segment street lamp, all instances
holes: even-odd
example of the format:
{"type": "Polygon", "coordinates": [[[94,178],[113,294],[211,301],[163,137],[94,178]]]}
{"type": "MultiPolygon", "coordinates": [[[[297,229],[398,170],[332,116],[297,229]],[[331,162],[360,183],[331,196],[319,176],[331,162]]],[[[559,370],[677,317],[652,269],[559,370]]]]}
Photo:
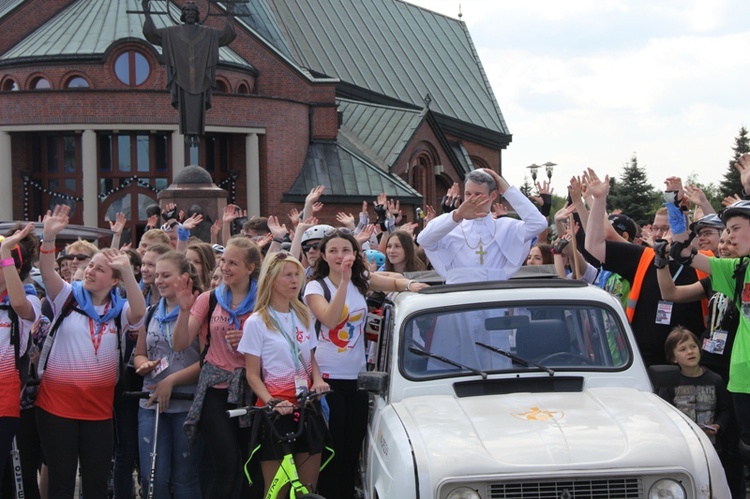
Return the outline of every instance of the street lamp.
{"type": "Polygon", "coordinates": [[[536,182],[538,171],[541,165],[533,164],[526,167],[526,168],[530,170],[531,175],[533,182],[536,182]]]}
{"type": "Polygon", "coordinates": [[[548,162],[541,165],[544,166],[547,174],[548,180],[551,181],[551,178],[553,173],[553,169],[556,164],[551,162],[548,162]]]}

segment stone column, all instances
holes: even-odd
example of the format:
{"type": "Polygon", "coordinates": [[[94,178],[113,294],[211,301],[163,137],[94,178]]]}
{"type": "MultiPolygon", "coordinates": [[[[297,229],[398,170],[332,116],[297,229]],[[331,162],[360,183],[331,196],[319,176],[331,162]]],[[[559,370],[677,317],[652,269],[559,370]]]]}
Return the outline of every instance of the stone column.
{"type": "Polygon", "coordinates": [[[172,156],[172,181],[186,167],[185,156],[185,137],[177,130],[172,132],[171,140],[172,156]]]}
{"type": "Polygon", "coordinates": [[[247,200],[246,204],[249,217],[261,215],[260,184],[260,170],[259,147],[258,133],[251,133],[246,135],[246,188],[247,200]]]}
{"type": "Polygon", "coordinates": [[[84,130],[82,134],[82,167],[83,173],[82,177],[83,189],[83,225],[93,227],[99,227],[98,214],[99,205],[98,192],[97,143],[97,138],[96,133],[92,130],[84,130]]]}
{"type": "Polygon", "coordinates": [[[0,220],[13,220],[13,187],[11,138],[9,133],[4,131],[0,131],[0,177],[6,180],[0,183],[0,220]]]}

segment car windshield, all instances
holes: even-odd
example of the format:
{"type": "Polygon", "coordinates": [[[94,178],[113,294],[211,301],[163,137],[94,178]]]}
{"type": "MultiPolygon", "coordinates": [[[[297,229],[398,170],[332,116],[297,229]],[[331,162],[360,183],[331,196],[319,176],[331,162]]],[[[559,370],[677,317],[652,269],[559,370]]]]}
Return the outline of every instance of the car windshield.
{"type": "Polygon", "coordinates": [[[414,379],[489,373],[501,371],[530,371],[571,370],[616,370],[628,365],[631,355],[627,337],[617,316],[609,309],[596,304],[574,305],[544,303],[537,306],[523,306],[503,307],[492,306],[432,311],[411,317],[403,326],[400,357],[405,377],[414,379]]]}

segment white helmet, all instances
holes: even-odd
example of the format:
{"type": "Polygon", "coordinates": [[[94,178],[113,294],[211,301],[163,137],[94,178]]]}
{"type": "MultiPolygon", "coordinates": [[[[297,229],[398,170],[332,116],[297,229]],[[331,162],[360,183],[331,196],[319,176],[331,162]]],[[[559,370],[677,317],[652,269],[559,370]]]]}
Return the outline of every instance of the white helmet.
{"type": "Polygon", "coordinates": [[[323,239],[325,233],[331,230],[334,230],[334,227],[324,224],[320,224],[309,228],[304,232],[301,241],[301,245],[310,240],[316,240],[323,239]]]}

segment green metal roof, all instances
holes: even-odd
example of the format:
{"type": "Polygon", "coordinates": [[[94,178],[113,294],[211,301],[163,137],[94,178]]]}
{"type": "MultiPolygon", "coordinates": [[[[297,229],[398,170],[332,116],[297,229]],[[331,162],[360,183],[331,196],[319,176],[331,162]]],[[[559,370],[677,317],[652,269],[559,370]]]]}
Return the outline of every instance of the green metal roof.
{"type": "Polygon", "coordinates": [[[428,94],[432,97],[430,108],[433,112],[506,135],[508,130],[465,24],[461,21],[444,16],[399,0],[254,0],[267,3],[276,16],[277,22],[287,41],[286,45],[300,65],[316,73],[338,77],[343,81],[421,109],[428,94]]]}
{"type": "Polygon", "coordinates": [[[5,14],[9,12],[17,6],[21,4],[25,0],[0,0],[0,18],[2,18],[5,14]]]}
{"type": "MultiPolygon", "coordinates": [[[[78,0],[65,9],[0,57],[1,61],[41,57],[87,56],[102,55],[117,41],[127,39],[139,39],[146,42],[141,29],[146,18],[141,14],[128,14],[127,11],[141,11],[141,5],[139,0],[78,0]]],[[[230,63],[253,69],[251,65],[236,53],[227,47],[221,47],[220,52],[220,61],[230,63]]],[[[171,21],[167,15],[152,15],[155,25],[159,28],[171,25],[171,21]]],[[[173,6],[173,15],[179,19],[180,11],[173,6]]],[[[154,48],[161,54],[161,47],[154,48]]]]}
{"type": "Polygon", "coordinates": [[[300,172],[289,191],[282,197],[284,202],[293,202],[304,200],[312,188],[321,185],[326,186],[326,192],[322,200],[332,202],[345,202],[360,203],[365,199],[373,199],[381,193],[385,193],[390,197],[409,203],[421,203],[423,197],[399,177],[389,174],[346,147],[340,142],[314,142],[309,145],[307,156],[300,172]]]}
{"type": "Polygon", "coordinates": [[[342,129],[344,133],[349,132],[355,136],[387,166],[392,167],[400,154],[422,121],[427,110],[425,109],[421,111],[367,103],[342,99],[338,99],[339,109],[342,113],[342,129]]]}

